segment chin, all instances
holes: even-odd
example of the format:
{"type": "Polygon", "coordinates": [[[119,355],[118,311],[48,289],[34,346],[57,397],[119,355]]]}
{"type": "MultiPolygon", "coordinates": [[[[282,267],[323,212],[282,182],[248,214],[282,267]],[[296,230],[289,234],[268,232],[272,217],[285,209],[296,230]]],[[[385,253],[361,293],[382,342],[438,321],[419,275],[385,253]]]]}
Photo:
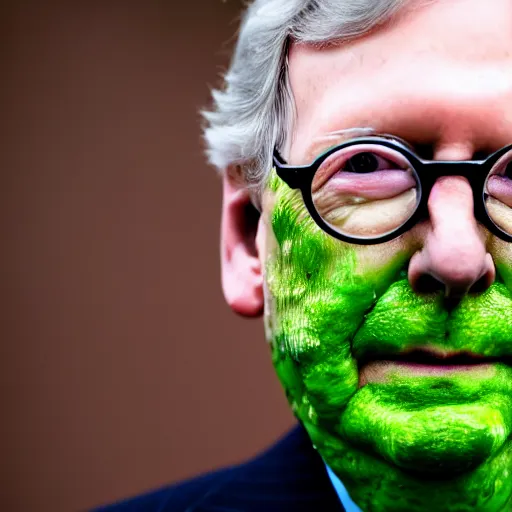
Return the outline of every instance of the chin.
{"type": "Polygon", "coordinates": [[[463,462],[449,464],[451,469],[447,470],[444,461],[437,460],[437,469],[435,458],[427,451],[422,452],[418,446],[411,446],[409,457],[397,464],[366,447],[357,446],[351,443],[341,435],[315,425],[307,420],[302,422],[319,454],[343,482],[354,502],[365,512],[444,512],[467,511],[490,512],[503,512],[512,510],[512,480],[509,475],[509,471],[512,466],[512,440],[508,439],[496,453],[479,463],[474,460],[470,465],[463,462]]]}

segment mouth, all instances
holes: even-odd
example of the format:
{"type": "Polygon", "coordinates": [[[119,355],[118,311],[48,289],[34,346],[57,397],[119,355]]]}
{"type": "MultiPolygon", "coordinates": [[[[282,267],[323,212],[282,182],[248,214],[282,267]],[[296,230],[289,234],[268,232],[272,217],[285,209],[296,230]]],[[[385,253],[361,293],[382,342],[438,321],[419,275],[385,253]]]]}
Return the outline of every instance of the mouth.
{"type": "Polygon", "coordinates": [[[418,375],[433,376],[454,373],[488,370],[496,363],[512,366],[512,357],[489,357],[467,351],[453,352],[437,350],[429,347],[425,348],[421,347],[394,354],[380,354],[376,357],[366,357],[359,361],[360,386],[370,382],[380,382],[384,381],[388,372],[395,370],[404,371],[418,375]]]}

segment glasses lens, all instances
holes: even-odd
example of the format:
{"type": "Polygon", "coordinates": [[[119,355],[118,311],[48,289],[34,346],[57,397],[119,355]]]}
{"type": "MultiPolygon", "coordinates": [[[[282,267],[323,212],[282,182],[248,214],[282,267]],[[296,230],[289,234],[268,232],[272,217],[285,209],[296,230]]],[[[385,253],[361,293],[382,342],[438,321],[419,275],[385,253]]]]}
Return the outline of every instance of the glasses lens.
{"type": "Polygon", "coordinates": [[[484,197],[486,209],[489,216],[496,226],[506,233],[512,236],[512,150],[503,155],[498,161],[491,170],[487,178],[484,189],[484,197]]]}
{"type": "Polygon", "coordinates": [[[312,184],[312,196],[314,205],[318,213],[330,227],[341,234],[352,237],[370,239],[384,236],[398,229],[409,220],[416,210],[420,201],[421,190],[418,177],[410,162],[398,151],[376,144],[357,144],[342,149],[329,156],[322,164],[315,174],[312,184]]]}

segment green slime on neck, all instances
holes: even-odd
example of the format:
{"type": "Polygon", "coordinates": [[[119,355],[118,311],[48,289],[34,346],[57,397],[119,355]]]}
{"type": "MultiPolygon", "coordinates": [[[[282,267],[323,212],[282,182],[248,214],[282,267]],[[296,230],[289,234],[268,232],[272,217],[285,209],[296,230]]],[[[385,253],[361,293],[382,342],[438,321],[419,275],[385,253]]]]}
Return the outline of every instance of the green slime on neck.
{"type": "Polygon", "coordinates": [[[272,350],[273,363],[295,415],[304,426],[317,450],[346,486],[353,500],[366,512],[457,511],[495,512],[512,510],[512,369],[499,363],[483,374],[419,377],[394,372],[385,382],[373,382],[359,388],[358,355],[399,350],[428,343],[453,350],[466,350],[495,356],[512,353],[512,329],[508,316],[512,310],[512,296],[503,283],[497,282],[481,296],[467,298],[450,314],[444,309],[441,295],[420,297],[410,289],[406,271],[407,255],[404,251],[376,269],[358,269],[358,247],[337,241],[320,230],[307,213],[299,193],[288,188],[273,172],[267,186],[274,202],[269,216],[275,248],[269,251],[266,263],[266,326],[272,350]]]}

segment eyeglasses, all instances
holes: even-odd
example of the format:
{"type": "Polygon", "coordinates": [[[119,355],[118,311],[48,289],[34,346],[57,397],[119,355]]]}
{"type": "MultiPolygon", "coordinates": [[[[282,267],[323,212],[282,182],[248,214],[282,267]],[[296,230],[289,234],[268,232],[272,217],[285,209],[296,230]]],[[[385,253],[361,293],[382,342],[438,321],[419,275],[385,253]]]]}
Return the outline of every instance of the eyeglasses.
{"type": "Polygon", "coordinates": [[[273,160],[278,175],[291,189],[300,189],[306,207],[318,226],[333,237],[346,242],[363,245],[384,243],[399,236],[420,221],[428,218],[428,198],[435,182],[439,177],[455,175],[467,177],[473,191],[475,218],[497,236],[508,242],[512,242],[512,145],[508,145],[481,161],[434,161],[422,159],[406,147],[398,142],[378,137],[354,138],[330,149],[315,160],[311,165],[299,166],[288,165],[275,149],[273,160]]]}

